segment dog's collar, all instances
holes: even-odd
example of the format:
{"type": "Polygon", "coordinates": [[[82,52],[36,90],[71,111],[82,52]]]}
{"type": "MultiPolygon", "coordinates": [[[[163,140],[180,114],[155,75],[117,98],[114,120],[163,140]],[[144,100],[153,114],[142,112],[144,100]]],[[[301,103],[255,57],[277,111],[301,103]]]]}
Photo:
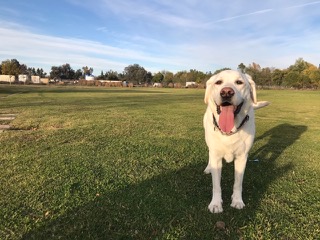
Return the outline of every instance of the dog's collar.
{"type": "Polygon", "coordinates": [[[229,136],[234,134],[238,132],[249,119],[249,115],[246,115],[244,119],[242,121],[238,127],[237,127],[235,132],[226,133],[221,130],[218,124],[214,115],[215,114],[211,114],[213,115],[213,121],[215,128],[216,128],[224,135],[225,135],[229,136]]]}

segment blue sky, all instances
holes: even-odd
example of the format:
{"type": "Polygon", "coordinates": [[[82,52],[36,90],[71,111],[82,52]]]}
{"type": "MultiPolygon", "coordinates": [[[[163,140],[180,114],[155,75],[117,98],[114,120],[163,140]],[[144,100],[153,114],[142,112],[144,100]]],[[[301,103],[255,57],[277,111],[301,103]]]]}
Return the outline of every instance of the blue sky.
{"type": "Polygon", "coordinates": [[[48,74],[52,66],[57,66],[68,62],[74,70],[87,66],[93,67],[95,76],[110,69],[120,72],[128,65],[137,63],[153,73],[163,70],[175,72],[182,70],[198,69],[205,72],[227,67],[235,69],[241,63],[248,65],[254,61],[264,67],[287,68],[300,57],[317,66],[320,62],[320,1],[304,0],[271,0],[259,1],[253,0],[225,1],[211,0],[95,0],[0,0],[0,61],[15,58],[29,67],[43,68],[48,74]]]}

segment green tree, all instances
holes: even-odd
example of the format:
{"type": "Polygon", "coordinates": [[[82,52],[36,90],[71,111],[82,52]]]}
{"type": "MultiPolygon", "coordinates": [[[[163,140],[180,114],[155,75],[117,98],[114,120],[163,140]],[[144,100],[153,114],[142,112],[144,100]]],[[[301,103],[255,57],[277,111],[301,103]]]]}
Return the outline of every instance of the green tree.
{"type": "Polygon", "coordinates": [[[238,66],[238,69],[243,73],[245,73],[246,66],[242,63],[241,62],[238,66]]]}
{"type": "Polygon", "coordinates": [[[170,84],[168,83],[173,83],[174,79],[174,74],[172,72],[168,71],[163,71],[162,73],[164,76],[163,80],[166,85],[170,84]]]}
{"type": "Polygon", "coordinates": [[[97,78],[97,80],[105,80],[105,76],[102,70],[100,74],[97,78]]]}
{"type": "Polygon", "coordinates": [[[67,63],[60,66],[60,70],[61,76],[60,74],[61,79],[74,79],[75,73],[75,72],[70,65],[70,64],[67,63]]]}
{"type": "Polygon", "coordinates": [[[314,71],[310,74],[310,78],[312,83],[312,87],[315,88],[320,88],[320,69],[318,69],[314,71]]]}
{"type": "Polygon", "coordinates": [[[181,71],[177,72],[174,76],[174,80],[173,78],[174,83],[179,83],[185,85],[185,84],[187,80],[187,71],[181,71]]]}
{"type": "Polygon", "coordinates": [[[110,70],[106,72],[105,75],[106,79],[109,80],[119,80],[119,75],[117,71],[110,70]]]}
{"type": "Polygon", "coordinates": [[[93,71],[93,68],[91,67],[85,66],[83,67],[82,68],[83,72],[83,76],[90,75],[92,75],[93,71]]]}
{"type": "Polygon", "coordinates": [[[285,76],[284,83],[285,86],[297,88],[309,88],[313,86],[313,81],[317,80],[312,78],[318,74],[313,75],[313,73],[318,69],[313,65],[303,60],[303,58],[300,58],[296,60],[295,64],[291,65],[287,70],[287,75],[285,76]]]}
{"type": "Polygon", "coordinates": [[[296,71],[288,71],[288,72],[285,76],[283,81],[283,85],[287,87],[301,88],[301,81],[302,83],[301,75],[296,71]]]}
{"type": "Polygon", "coordinates": [[[276,69],[272,72],[271,77],[272,85],[281,86],[283,82],[286,72],[282,70],[278,69],[276,69]]]}
{"type": "Polygon", "coordinates": [[[197,70],[193,69],[189,69],[191,70],[187,73],[186,80],[188,82],[196,82],[197,78],[197,70]]]}
{"type": "Polygon", "coordinates": [[[35,75],[40,76],[42,78],[46,76],[46,72],[43,72],[45,71],[41,68],[37,68],[36,73],[35,75]]]}
{"type": "MultiPolygon", "coordinates": [[[[72,79],[76,79],[75,76],[76,76],[75,72],[70,65],[70,64],[67,63],[60,66],[53,66],[51,67],[50,78],[57,80],[57,79],[61,80],[72,79]]],[[[37,76],[37,71],[36,74],[37,76]]]]}
{"type": "Polygon", "coordinates": [[[268,86],[272,85],[272,69],[267,67],[268,68],[262,68],[260,72],[259,71],[258,79],[258,83],[255,83],[262,86],[268,86]]]}
{"type": "Polygon", "coordinates": [[[51,69],[50,74],[49,74],[51,79],[58,80],[62,79],[61,78],[60,76],[61,76],[60,68],[57,66],[52,66],[51,69]]]}
{"type": "Polygon", "coordinates": [[[28,69],[27,65],[23,64],[20,65],[20,69],[19,73],[22,74],[28,74],[28,69]]]}
{"type": "Polygon", "coordinates": [[[132,82],[135,84],[142,84],[151,81],[150,75],[152,74],[150,73],[149,73],[142,67],[138,64],[134,64],[126,67],[125,66],[124,73],[127,81],[132,82]]]}
{"type": "Polygon", "coordinates": [[[260,84],[258,84],[259,74],[259,69],[256,68],[252,65],[248,65],[250,66],[246,67],[245,72],[246,73],[250,75],[255,83],[258,85],[260,84]]]}
{"type": "Polygon", "coordinates": [[[83,70],[79,69],[75,71],[74,79],[77,80],[81,79],[82,75],[83,77],[82,71],[83,70]]]}
{"type": "Polygon", "coordinates": [[[3,63],[1,64],[2,68],[2,74],[9,75],[10,83],[11,85],[11,77],[13,76],[17,77],[20,73],[20,64],[18,60],[14,59],[8,60],[10,59],[1,62],[3,63]]]}
{"type": "Polygon", "coordinates": [[[30,67],[27,69],[27,73],[29,76],[36,75],[36,71],[35,68],[30,67]]]}
{"type": "Polygon", "coordinates": [[[201,71],[197,71],[196,80],[196,81],[198,84],[203,83],[203,84],[210,78],[211,74],[209,75],[205,73],[204,73],[201,71]]]}
{"type": "Polygon", "coordinates": [[[298,58],[295,63],[296,64],[294,64],[290,66],[289,65],[288,71],[292,71],[296,72],[300,74],[301,73],[311,65],[307,62],[302,59],[304,58],[298,58]]]}
{"type": "Polygon", "coordinates": [[[146,77],[146,83],[151,84],[152,80],[153,77],[151,72],[147,72],[146,77]]]}
{"type": "MultiPolygon", "coordinates": [[[[320,79],[320,69],[318,69],[315,65],[309,64],[309,65],[302,73],[305,77],[305,81],[309,81],[309,82],[308,86],[304,86],[304,87],[313,88],[317,88],[319,87],[320,79]],[[306,77],[308,77],[308,80],[307,79],[306,77]]],[[[306,82],[303,83],[306,84],[306,82]]]]}
{"type": "Polygon", "coordinates": [[[156,83],[161,83],[163,81],[164,77],[164,75],[160,72],[157,73],[153,76],[152,81],[156,83]]]}
{"type": "Polygon", "coordinates": [[[226,68],[222,68],[217,70],[212,74],[215,75],[225,70],[231,70],[231,68],[230,68],[224,67],[226,68]]]}

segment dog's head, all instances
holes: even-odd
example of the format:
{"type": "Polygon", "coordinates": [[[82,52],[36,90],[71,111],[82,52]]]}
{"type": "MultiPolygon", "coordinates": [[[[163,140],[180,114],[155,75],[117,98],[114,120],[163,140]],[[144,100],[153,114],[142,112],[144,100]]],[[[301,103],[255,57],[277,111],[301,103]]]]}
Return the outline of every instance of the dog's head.
{"type": "Polygon", "coordinates": [[[222,132],[229,134],[235,131],[235,119],[239,114],[242,118],[248,114],[249,109],[257,103],[255,83],[249,75],[241,73],[242,72],[231,70],[225,70],[213,76],[207,81],[204,102],[208,104],[212,111],[215,115],[219,124],[219,127],[222,132]]]}

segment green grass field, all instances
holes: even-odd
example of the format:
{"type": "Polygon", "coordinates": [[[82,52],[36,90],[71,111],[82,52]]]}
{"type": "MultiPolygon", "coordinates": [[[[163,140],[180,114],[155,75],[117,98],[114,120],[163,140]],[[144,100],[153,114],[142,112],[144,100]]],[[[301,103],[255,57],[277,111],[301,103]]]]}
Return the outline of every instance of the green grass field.
{"type": "Polygon", "coordinates": [[[255,144],[250,153],[245,175],[243,196],[246,206],[242,211],[230,208],[233,180],[233,164],[224,164],[222,181],[224,213],[212,215],[207,209],[211,196],[211,176],[202,173],[207,164],[208,154],[204,139],[202,119],[206,107],[203,102],[204,90],[182,89],[155,89],[139,88],[125,89],[41,86],[14,86],[0,85],[0,113],[17,113],[16,119],[10,122],[12,130],[0,133],[0,239],[304,239],[317,239],[320,235],[320,122],[319,113],[320,91],[258,90],[258,100],[269,100],[273,104],[256,112],[257,131],[255,144]],[[225,222],[225,228],[216,228],[217,221],[225,222]]]}

